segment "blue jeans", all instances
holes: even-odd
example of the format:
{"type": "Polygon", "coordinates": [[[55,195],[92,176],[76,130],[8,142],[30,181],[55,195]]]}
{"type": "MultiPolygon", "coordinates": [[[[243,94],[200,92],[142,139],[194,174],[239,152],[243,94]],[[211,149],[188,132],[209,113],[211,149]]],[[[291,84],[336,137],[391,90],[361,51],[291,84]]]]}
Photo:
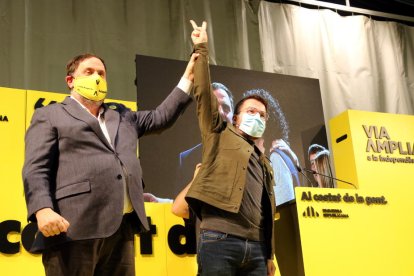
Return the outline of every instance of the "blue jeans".
{"type": "Polygon", "coordinates": [[[206,230],[201,230],[197,259],[198,265],[198,275],[204,276],[208,275],[215,276],[229,276],[234,275],[267,276],[267,259],[265,253],[265,247],[264,242],[251,241],[216,231],[206,230]]]}

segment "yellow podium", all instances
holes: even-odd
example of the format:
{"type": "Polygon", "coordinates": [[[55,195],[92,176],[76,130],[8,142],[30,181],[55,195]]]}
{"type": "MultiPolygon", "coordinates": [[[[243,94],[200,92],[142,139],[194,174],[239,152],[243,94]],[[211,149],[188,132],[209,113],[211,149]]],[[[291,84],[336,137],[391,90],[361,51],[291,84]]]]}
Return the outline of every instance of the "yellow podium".
{"type": "Polygon", "coordinates": [[[400,276],[408,276],[414,274],[414,265],[412,261],[412,253],[414,246],[414,221],[412,217],[414,210],[414,181],[412,175],[414,168],[414,116],[349,110],[330,120],[331,141],[336,177],[352,183],[355,187],[345,183],[337,182],[338,189],[296,188],[296,200],[305,274],[307,276],[341,275],[346,276],[372,275],[385,276],[393,275],[400,276]]]}
{"type": "MultiPolygon", "coordinates": [[[[414,172],[414,116],[406,115],[349,110],[330,120],[331,141],[337,178],[346,180],[358,186],[365,187],[380,188],[394,185],[398,183],[399,188],[410,186],[413,182],[410,172],[414,172]]],[[[338,187],[347,188],[353,188],[345,183],[337,182],[338,187]]]]}

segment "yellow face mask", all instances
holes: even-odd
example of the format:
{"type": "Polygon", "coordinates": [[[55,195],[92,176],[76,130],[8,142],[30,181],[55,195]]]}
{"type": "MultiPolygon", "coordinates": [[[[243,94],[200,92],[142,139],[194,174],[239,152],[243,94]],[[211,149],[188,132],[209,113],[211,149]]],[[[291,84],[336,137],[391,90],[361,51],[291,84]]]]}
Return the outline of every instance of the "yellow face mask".
{"type": "Polygon", "coordinates": [[[90,100],[95,101],[101,101],[105,99],[107,92],[107,83],[105,79],[98,75],[92,75],[88,76],[83,76],[75,78],[73,82],[74,88],[72,89],[84,97],[90,100]]]}

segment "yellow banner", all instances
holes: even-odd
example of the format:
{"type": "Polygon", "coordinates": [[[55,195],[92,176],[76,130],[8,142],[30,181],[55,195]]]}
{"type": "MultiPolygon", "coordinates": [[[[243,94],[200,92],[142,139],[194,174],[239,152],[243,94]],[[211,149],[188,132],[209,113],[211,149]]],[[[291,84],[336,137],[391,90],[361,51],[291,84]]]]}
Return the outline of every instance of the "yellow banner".
{"type": "MultiPolygon", "coordinates": [[[[306,188],[296,188],[297,205],[303,256],[306,276],[314,276],[333,275],[337,276],[362,275],[412,275],[414,268],[411,258],[411,252],[414,245],[412,234],[414,230],[412,220],[406,212],[404,200],[408,198],[400,197],[402,193],[412,191],[400,191],[396,192],[384,191],[378,191],[306,188]]],[[[409,211],[414,211],[412,206],[409,211]]]]}

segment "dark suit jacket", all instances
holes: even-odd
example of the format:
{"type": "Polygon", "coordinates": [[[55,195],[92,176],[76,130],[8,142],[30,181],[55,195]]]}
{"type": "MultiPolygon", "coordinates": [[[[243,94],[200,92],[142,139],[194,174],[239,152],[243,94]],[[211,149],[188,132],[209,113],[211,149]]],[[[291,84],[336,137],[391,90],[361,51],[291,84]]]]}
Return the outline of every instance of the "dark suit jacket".
{"type": "Polygon", "coordinates": [[[104,105],[105,123],[112,142],[111,147],[100,128],[98,121],[71,98],[66,98],[63,103],[50,105],[36,110],[33,116],[31,125],[26,134],[25,161],[23,171],[24,186],[29,220],[35,221],[35,212],[43,208],[50,207],[69,221],[70,226],[66,234],[44,239],[43,235],[37,235],[37,239],[32,250],[36,251],[53,244],[67,241],[108,237],[118,229],[123,217],[124,192],[122,179],[125,175],[120,163],[125,167],[128,181],[129,194],[136,216],[137,227],[149,230],[144,207],[141,164],[137,154],[138,137],[160,131],[172,125],[191,101],[191,97],[176,87],[171,94],[155,110],[133,112],[121,104],[104,105]]]}

